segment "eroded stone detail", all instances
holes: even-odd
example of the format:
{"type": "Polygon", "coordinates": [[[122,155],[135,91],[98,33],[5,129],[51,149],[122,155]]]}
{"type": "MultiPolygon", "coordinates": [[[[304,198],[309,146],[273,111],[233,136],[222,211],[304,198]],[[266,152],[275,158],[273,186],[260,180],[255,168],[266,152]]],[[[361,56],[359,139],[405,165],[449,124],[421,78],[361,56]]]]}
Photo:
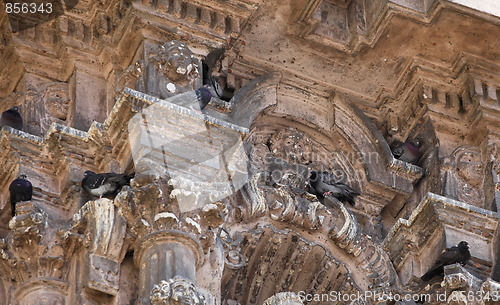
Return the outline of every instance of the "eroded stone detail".
{"type": "MultiPolygon", "coordinates": [[[[311,164],[312,159],[319,155],[311,156],[313,149],[313,143],[306,134],[292,128],[284,128],[272,135],[269,141],[270,149],[257,144],[257,148],[253,150],[252,161],[256,163],[253,168],[260,171],[252,175],[248,184],[241,192],[246,207],[240,205],[236,206],[235,221],[248,221],[257,217],[268,215],[271,219],[291,224],[311,230],[326,231],[331,240],[362,266],[371,280],[370,289],[376,289],[386,286],[395,279],[395,272],[389,259],[381,247],[374,243],[363,233],[359,224],[352,212],[336,199],[327,196],[328,206],[336,208],[327,208],[317,200],[316,196],[309,193],[307,187],[309,180],[309,169],[306,165],[317,167],[326,166],[322,163],[330,160],[315,159],[311,164]],[[260,152],[265,155],[256,156],[254,152],[260,152]]],[[[328,165],[338,170],[334,173],[339,175],[341,179],[349,180],[348,175],[341,170],[344,164],[328,165]]],[[[256,135],[262,138],[262,133],[256,135]]]]}
{"type": "Polygon", "coordinates": [[[267,299],[264,303],[264,305],[302,305],[303,303],[302,301],[295,293],[291,292],[283,292],[275,295],[267,299]]]}
{"type": "Polygon", "coordinates": [[[9,225],[12,230],[7,237],[0,242],[2,267],[7,267],[6,271],[10,273],[9,277],[22,285],[17,288],[18,301],[24,304],[66,304],[66,297],[68,282],[69,259],[75,249],[76,243],[64,233],[64,228],[36,206],[29,201],[18,205],[21,213],[10,221],[9,225]]]}
{"type": "MultiPolygon", "coordinates": [[[[140,289],[139,293],[140,301],[146,304],[150,296],[151,289],[163,281],[168,281],[178,276],[195,283],[197,278],[197,271],[201,268],[214,277],[222,276],[222,272],[218,271],[224,263],[223,257],[218,255],[218,248],[213,230],[223,224],[227,211],[224,204],[220,202],[206,204],[200,210],[184,213],[180,211],[177,201],[168,196],[172,190],[167,178],[161,178],[155,175],[136,174],[131,187],[124,190],[116,197],[115,204],[130,226],[130,230],[134,235],[135,245],[134,260],[140,271],[139,285],[140,289]]],[[[190,301],[174,294],[175,301],[184,302],[190,301]]],[[[217,287],[210,287],[212,293],[217,293],[217,287]]],[[[162,302],[157,295],[154,302],[162,302]]]]}
{"type": "Polygon", "coordinates": [[[73,218],[73,224],[72,233],[80,235],[83,243],[88,249],[88,253],[86,257],[85,272],[85,285],[89,287],[111,295],[116,295],[118,289],[120,265],[124,255],[124,242],[126,234],[126,223],[123,217],[117,214],[113,202],[107,199],[99,199],[99,200],[87,202],[73,218]]]}
{"type": "MultiPolygon", "coordinates": [[[[488,136],[492,141],[498,136],[498,125],[495,120],[499,106],[499,88],[494,63],[487,62],[498,57],[494,47],[483,57],[484,48],[476,47],[487,33],[481,33],[486,25],[491,33],[498,33],[495,23],[487,18],[491,25],[479,18],[472,12],[455,7],[449,9],[450,1],[442,1],[435,6],[440,13],[427,16],[413,16],[419,25],[413,26],[414,20],[407,20],[406,12],[399,15],[391,6],[383,8],[383,15],[378,15],[377,5],[388,1],[328,0],[294,1],[310,8],[310,14],[301,20],[317,22],[300,34],[311,38],[315,34],[331,40],[340,49],[359,52],[353,59],[339,51],[333,58],[328,51],[317,59],[305,55],[303,62],[293,53],[295,47],[286,36],[287,48],[291,58],[284,58],[274,50],[283,48],[279,44],[284,36],[272,36],[277,44],[263,50],[262,57],[253,58],[255,41],[243,41],[254,36],[238,32],[251,12],[259,6],[256,0],[214,1],[202,5],[187,0],[135,2],[128,11],[131,1],[82,1],[69,15],[62,16],[59,20],[13,36],[8,26],[3,26],[1,46],[2,59],[6,64],[2,74],[4,92],[23,87],[23,77],[41,77],[40,82],[56,79],[71,82],[73,69],[91,74],[107,74],[114,66],[123,66],[124,63],[119,61],[132,55],[134,50],[128,47],[163,39],[165,34],[196,41],[197,48],[204,48],[203,44],[221,44],[220,40],[230,36],[242,38],[230,43],[234,46],[232,58],[238,58],[235,64],[226,62],[222,65],[237,72],[229,77],[236,78],[239,86],[264,70],[279,69],[284,72],[285,86],[294,83],[313,98],[301,109],[316,109],[306,114],[293,113],[297,109],[282,101],[277,107],[292,109],[284,113],[282,122],[288,120],[297,123],[292,117],[307,121],[309,127],[330,130],[333,125],[319,124],[316,95],[330,94],[332,89],[356,97],[379,126],[388,124],[389,133],[403,136],[411,132],[421,118],[427,119],[427,108],[435,113],[431,121],[446,127],[451,135],[456,126],[476,131],[474,123],[483,119],[494,124],[485,124],[488,136]],[[453,34],[439,37],[432,28],[438,23],[438,29],[453,27],[456,16],[469,25],[475,37],[467,41],[453,34]],[[406,23],[414,35],[409,45],[415,47],[391,53],[390,50],[395,44],[407,45],[409,35],[393,38],[401,24],[406,23]],[[468,90],[453,93],[444,87],[448,81],[450,86],[455,87],[455,79],[474,77],[470,95],[468,90]],[[407,103],[407,88],[413,87],[409,83],[419,84],[423,77],[425,97],[407,103]],[[401,112],[387,114],[386,121],[379,105],[388,99],[401,97],[392,110],[401,108],[401,112]],[[369,32],[374,19],[369,20],[368,17],[379,16],[376,32],[369,32]],[[423,24],[427,35],[420,40],[416,30],[423,24]],[[385,70],[380,74],[375,73],[374,81],[365,80],[369,72],[385,70]],[[130,38],[124,29],[139,33],[140,38],[130,38]],[[124,18],[126,11],[141,12],[131,18],[124,18]],[[47,61],[39,66],[32,64],[42,57],[47,61]],[[369,44],[370,54],[357,46],[369,44]],[[316,83],[316,75],[325,75],[320,84],[316,83]],[[271,51],[273,59],[267,61],[267,52],[271,51]],[[440,116],[452,115],[440,121],[440,116]],[[281,64],[282,59],[287,61],[286,66],[281,64]],[[175,33],[165,33],[175,28],[175,33]],[[156,18],[152,24],[148,18],[156,18]],[[446,45],[441,53],[437,50],[446,45]],[[436,38],[430,43],[428,37],[436,38]],[[451,53],[451,58],[442,54],[451,53]],[[472,125],[460,124],[468,121],[472,125]],[[77,58],[68,58],[68,54],[77,58]]],[[[162,240],[151,235],[172,236],[173,229],[181,232],[176,238],[184,242],[187,235],[199,239],[202,250],[187,249],[186,253],[202,253],[204,266],[222,266],[218,257],[209,255],[218,247],[216,241],[221,237],[213,232],[231,218],[225,216],[239,213],[248,217],[233,217],[240,222],[237,229],[257,223],[299,227],[302,233],[331,237],[318,246],[293,247],[301,235],[293,235],[289,255],[291,263],[303,262],[306,267],[308,254],[316,259],[323,246],[330,247],[330,243],[345,249],[346,255],[362,267],[352,269],[358,275],[360,270],[374,278],[383,278],[379,283],[387,287],[398,284],[384,277],[384,272],[392,270],[382,263],[387,261],[384,255],[393,249],[382,251],[376,243],[367,242],[360,223],[362,218],[378,221],[381,209],[394,207],[396,214],[404,207],[412,211],[420,193],[435,181],[427,181],[425,176],[418,190],[411,195],[413,189],[399,185],[395,176],[391,185],[400,195],[386,195],[386,189],[374,184],[357,188],[363,191],[361,207],[347,208],[336,201],[335,207],[327,210],[307,190],[307,164],[315,169],[326,167],[329,170],[340,168],[350,183],[364,183],[362,174],[356,177],[350,169],[337,163],[330,168],[328,163],[308,160],[306,151],[297,150],[301,135],[280,138],[275,134],[276,142],[266,142],[269,138],[255,140],[254,151],[268,152],[274,161],[267,161],[267,156],[262,159],[263,168],[256,168],[248,186],[237,199],[239,212],[233,212],[234,206],[226,205],[229,199],[210,203],[191,213],[180,213],[171,191],[171,185],[187,185],[187,181],[169,179],[160,174],[155,181],[144,182],[145,171],[138,175],[137,184],[124,190],[115,202],[119,207],[113,218],[112,204],[106,203],[106,208],[94,207],[80,213],[73,232],[62,235],[62,243],[56,233],[55,243],[49,245],[47,237],[54,236],[54,230],[36,231],[47,223],[52,225],[51,218],[39,211],[19,214],[14,221],[13,234],[21,237],[11,238],[10,234],[2,241],[2,279],[15,278],[18,281],[30,279],[23,288],[10,287],[21,304],[64,304],[68,288],[64,279],[67,257],[60,255],[60,244],[71,250],[76,240],[89,247],[89,264],[95,270],[106,270],[116,275],[116,266],[112,266],[120,256],[118,249],[106,249],[110,235],[120,239],[122,226],[114,224],[111,227],[121,227],[116,234],[110,230],[109,222],[122,212],[130,228],[129,237],[132,250],[150,251],[152,258],[165,254],[165,249],[178,249],[173,240],[162,240]],[[151,249],[149,242],[139,243],[138,240],[158,242],[171,248],[151,249]],[[34,263],[26,259],[33,254],[32,258],[48,249],[48,252],[36,260],[39,265],[34,272],[34,263]],[[275,156],[272,152],[279,141],[278,147],[285,147],[283,154],[280,148],[275,156]],[[282,173],[273,176],[274,171],[265,167],[273,163],[272,168],[282,173]],[[286,159],[286,163],[276,164],[278,159],[286,159]],[[417,198],[404,198],[404,192],[417,198]],[[58,277],[59,280],[51,281],[48,277],[58,277]],[[372,190],[372,197],[364,198],[372,190]],[[287,147],[284,139],[291,140],[287,147]],[[85,222],[98,222],[104,226],[85,222]]],[[[123,120],[128,119],[129,111],[114,112],[106,124],[95,124],[89,133],[70,129],[72,102],[68,98],[73,89],[66,84],[57,82],[52,85],[26,89],[24,111],[28,111],[27,105],[43,105],[47,118],[46,125],[56,122],[60,124],[53,128],[46,141],[23,133],[2,133],[2,152],[10,164],[4,164],[3,171],[9,172],[17,169],[13,164],[27,168],[26,163],[43,163],[44,175],[58,176],[49,190],[41,188],[36,196],[51,201],[44,204],[67,217],[77,206],[61,205],[59,201],[67,202],[64,194],[56,198],[60,187],[69,184],[79,192],[79,188],[73,184],[77,179],[71,178],[68,184],[64,175],[66,167],[71,167],[69,177],[79,166],[93,161],[110,151],[126,151],[126,136],[118,130],[123,129],[123,120]],[[33,154],[50,151],[50,159],[45,156],[33,161],[33,154]]],[[[467,166],[462,168],[452,156],[445,163],[446,187],[460,180],[474,190],[448,188],[450,196],[474,204],[450,207],[449,201],[429,221],[441,223],[454,238],[466,233],[480,243],[473,255],[485,255],[494,230],[492,213],[484,213],[488,221],[471,214],[478,213],[476,207],[487,207],[489,185],[477,184],[477,172],[467,166]],[[468,215],[465,219],[475,221],[471,225],[459,215],[468,215]]],[[[168,55],[155,48],[150,53],[148,49],[144,60],[138,60],[120,83],[141,86],[160,96],[185,89],[182,79],[179,86],[168,80],[176,78],[163,68],[169,61],[161,61],[168,55]]],[[[253,304],[267,286],[266,277],[274,280],[265,272],[274,267],[267,262],[250,271],[257,271],[258,279],[247,287],[234,289],[252,289],[245,304],[253,304]]],[[[397,260],[398,265],[412,255],[424,256],[422,250],[426,249],[413,237],[394,241],[406,249],[397,260]]],[[[242,271],[246,255],[238,249],[243,242],[226,248],[226,259],[242,271]]],[[[447,290],[460,289],[467,292],[471,277],[463,274],[448,275],[447,290]]],[[[414,183],[422,176],[411,167],[396,161],[389,165],[397,176],[417,177],[408,180],[414,183]]],[[[333,260],[325,259],[324,269],[318,268],[317,277],[311,280],[311,287],[317,288],[323,278],[331,275],[333,260]]],[[[500,192],[496,152],[490,161],[492,165],[493,187],[498,205],[500,192]]],[[[263,240],[263,243],[269,250],[268,259],[280,254],[282,244],[278,239],[263,240]]],[[[296,17],[283,13],[281,3],[270,7],[281,8],[272,31],[296,17]]],[[[293,269],[284,275],[285,283],[293,283],[299,273],[301,277],[309,274],[293,269]]],[[[472,133],[459,133],[457,136],[476,144],[484,140],[472,133]]],[[[263,13],[255,18],[260,28],[267,28],[265,12],[269,6],[264,6],[263,13]]],[[[47,128],[37,125],[40,120],[31,118],[28,121],[36,127],[33,132],[42,135],[47,128]]],[[[498,283],[488,281],[483,283],[482,289],[499,290],[498,283]]],[[[422,232],[426,240],[436,236],[428,225],[422,232]]],[[[483,159],[483,176],[489,176],[489,164],[483,159]]],[[[425,13],[434,0],[421,1],[425,13]]],[[[208,187],[204,183],[185,190],[186,192],[208,187]]],[[[351,292],[349,283],[334,288],[351,292]]],[[[335,117],[352,119],[335,109],[335,117]]],[[[257,23],[248,24],[247,28],[257,32],[257,23]]],[[[449,142],[440,141],[447,155],[449,142]]],[[[140,111],[137,103],[131,102],[133,111],[140,111]]],[[[405,217],[405,211],[391,216],[405,217]]],[[[301,37],[292,37],[302,45],[301,37]]],[[[96,160],[97,165],[105,163],[102,159],[96,160]]],[[[11,101],[4,101],[4,106],[12,105],[11,101]]],[[[319,287],[329,289],[335,284],[319,287]]],[[[250,244],[248,254],[254,250],[250,244]]],[[[296,101],[297,106],[306,100],[296,101]]],[[[0,20],[7,20],[5,13],[0,20]]],[[[350,132],[341,126],[342,132],[350,132]]],[[[113,91],[112,83],[107,89],[113,91]]],[[[350,270],[341,270],[346,275],[350,270]]]]}
{"type": "Polygon", "coordinates": [[[460,146],[453,151],[450,156],[444,159],[443,192],[445,196],[471,204],[483,208],[486,206],[485,202],[484,185],[486,164],[481,159],[481,152],[479,147],[471,146],[460,146]]]}
{"type": "Polygon", "coordinates": [[[125,86],[156,97],[163,99],[182,93],[198,89],[201,85],[201,77],[200,62],[191,51],[184,43],[175,40],[152,48],[149,52],[147,59],[137,61],[127,68],[118,80],[116,90],[120,92],[125,86]]]}
{"type": "Polygon", "coordinates": [[[177,276],[167,281],[163,280],[158,284],[154,286],[151,292],[151,300],[154,305],[170,304],[175,305],[205,305],[205,297],[196,287],[191,281],[179,276],[177,276]]]}
{"type": "Polygon", "coordinates": [[[284,128],[273,134],[270,140],[270,151],[276,156],[281,157],[289,163],[297,163],[306,164],[311,161],[312,145],[312,141],[308,137],[308,136],[294,128],[284,128]]]}

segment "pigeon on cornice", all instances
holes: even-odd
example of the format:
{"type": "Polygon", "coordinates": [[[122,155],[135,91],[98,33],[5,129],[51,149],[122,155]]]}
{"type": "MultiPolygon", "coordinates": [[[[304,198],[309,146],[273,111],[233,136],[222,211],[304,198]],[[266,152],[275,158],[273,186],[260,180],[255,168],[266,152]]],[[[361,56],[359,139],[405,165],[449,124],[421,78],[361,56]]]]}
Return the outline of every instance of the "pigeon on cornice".
{"type": "Polygon", "coordinates": [[[12,181],[9,187],[10,195],[10,199],[12,211],[12,217],[14,217],[16,212],[16,203],[18,202],[31,200],[33,191],[32,184],[26,179],[27,175],[21,174],[18,178],[12,181]]]}
{"type": "Polygon", "coordinates": [[[86,171],[83,180],[81,181],[81,185],[84,191],[89,194],[96,197],[102,198],[102,196],[112,196],[116,195],[123,186],[129,184],[131,179],[134,177],[134,173],[130,174],[103,173],[97,174],[91,171],[86,171]]]}
{"type": "Polygon", "coordinates": [[[443,277],[444,273],[444,266],[459,263],[463,266],[467,264],[471,256],[468,243],[466,241],[462,241],[457,245],[445,250],[439,257],[434,266],[421,277],[421,280],[427,281],[436,276],[443,277]]]}
{"type": "Polygon", "coordinates": [[[20,109],[16,106],[15,106],[10,109],[3,112],[0,118],[0,128],[4,127],[5,126],[9,126],[16,129],[21,130],[23,129],[23,121],[22,117],[18,111],[20,109]]]}
{"type": "Polygon", "coordinates": [[[405,142],[398,144],[392,151],[395,158],[412,164],[416,164],[419,159],[421,154],[420,149],[421,145],[419,139],[410,139],[405,142]]]}
{"type": "Polygon", "coordinates": [[[207,87],[203,86],[204,87],[201,87],[195,91],[199,105],[199,107],[200,111],[204,109],[208,104],[213,96],[209,89],[207,87]]]}
{"type": "Polygon", "coordinates": [[[212,74],[213,69],[217,63],[223,55],[225,51],[225,47],[215,49],[208,53],[204,60],[202,60],[203,86],[203,87],[207,88],[213,98],[217,98],[227,102],[229,102],[234,94],[234,88],[231,88],[226,85],[224,88],[221,87],[218,80],[212,74]]]}
{"type": "Polygon", "coordinates": [[[353,206],[355,206],[354,197],[358,196],[359,192],[356,191],[350,187],[345,184],[341,182],[328,181],[328,177],[330,176],[328,172],[323,172],[311,171],[309,181],[311,188],[312,193],[316,195],[321,202],[326,196],[332,196],[336,198],[342,202],[347,202],[353,206]]]}

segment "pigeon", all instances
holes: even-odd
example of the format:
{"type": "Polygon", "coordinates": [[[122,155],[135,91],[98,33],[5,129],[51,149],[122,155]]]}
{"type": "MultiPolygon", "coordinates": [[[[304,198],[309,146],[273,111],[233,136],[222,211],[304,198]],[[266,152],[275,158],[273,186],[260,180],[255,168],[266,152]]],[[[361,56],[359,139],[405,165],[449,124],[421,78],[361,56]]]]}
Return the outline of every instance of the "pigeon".
{"type": "Polygon", "coordinates": [[[215,49],[208,53],[204,60],[202,60],[202,64],[203,82],[204,87],[208,89],[210,93],[214,98],[218,98],[228,103],[234,95],[234,88],[227,86],[227,82],[223,89],[219,84],[218,80],[213,77],[212,71],[216,64],[225,53],[225,47],[215,49]]]}
{"type": "Polygon", "coordinates": [[[12,218],[15,214],[16,203],[18,202],[32,200],[32,191],[33,193],[32,184],[26,179],[27,175],[21,174],[17,179],[13,180],[9,187],[12,212],[12,218]]]}
{"type": "Polygon", "coordinates": [[[128,174],[105,173],[101,173],[97,174],[91,171],[86,171],[83,180],[81,181],[81,185],[84,191],[93,196],[97,197],[102,198],[102,196],[113,196],[118,193],[122,186],[129,184],[130,180],[134,177],[134,173],[127,175],[128,174]]]}
{"type": "Polygon", "coordinates": [[[445,250],[439,257],[437,261],[431,269],[424,274],[421,278],[424,282],[429,280],[435,276],[439,276],[443,277],[444,273],[444,266],[459,263],[463,266],[467,264],[471,256],[468,243],[466,241],[462,241],[457,245],[445,250]]]}
{"type": "Polygon", "coordinates": [[[324,180],[333,180],[327,178],[331,175],[327,172],[322,172],[312,171],[309,178],[309,182],[313,193],[321,200],[326,196],[330,195],[336,198],[342,202],[347,202],[353,206],[355,205],[354,198],[356,196],[360,194],[342,182],[328,181],[328,183],[324,180]]]}
{"type": "Polygon", "coordinates": [[[200,111],[204,109],[208,104],[213,96],[209,89],[207,87],[203,86],[204,87],[201,87],[195,91],[199,105],[199,107],[200,111]]]}
{"type": "Polygon", "coordinates": [[[393,151],[392,152],[395,158],[412,164],[416,164],[420,157],[420,143],[418,139],[410,139],[412,140],[408,140],[404,143],[401,143],[395,147],[393,151]]]}
{"type": "Polygon", "coordinates": [[[9,126],[16,129],[21,130],[23,129],[23,120],[19,112],[18,113],[19,107],[15,106],[10,109],[3,112],[0,119],[0,128],[5,126],[9,126]]]}

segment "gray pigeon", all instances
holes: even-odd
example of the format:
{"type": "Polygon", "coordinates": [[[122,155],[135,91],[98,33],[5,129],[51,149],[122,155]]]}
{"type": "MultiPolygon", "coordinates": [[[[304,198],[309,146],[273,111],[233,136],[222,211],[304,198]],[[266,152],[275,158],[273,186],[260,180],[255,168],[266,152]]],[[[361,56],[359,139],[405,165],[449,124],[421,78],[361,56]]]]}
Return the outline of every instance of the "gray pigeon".
{"type": "Polygon", "coordinates": [[[12,213],[12,217],[14,217],[16,212],[16,203],[23,201],[28,201],[32,199],[32,191],[33,193],[32,184],[26,178],[28,177],[22,173],[18,178],[12,181],[9,187],[10,194],[10,198],[12,213]]]}
{"type": "Polygon", "coordinates": [[[392,152],[395,158],[412,164],[416,164],[420,157],[420,149],[421,145],[419,140],[417,139],[411,139],[404,142],[406,143],[401,143],[394,148],[392,152]]]}
{"type": "Polygon", "coordinates": [[[467,264],[471,256],[468,243],[466,241],[462,241],[457,245],[445,250],[439,257],[434,266],[421,277],[422,281],[427,281],[436,276],[443,277],[444,273],[444,266],[459,263],[463,266],[467,264]]]}
{"type": "Polygon", "coordinates": [[[5,126],[9,126],[15,129],[22,130],[23,128],[23,120],[19,112],[18,113],[19,107],[15,106],[10,109],[3,112],[0,118],[0,128],[4,127],[5,126]]]}
{"type": "Polygon", "coordinates": [[[326,181],[329,174],[328,172],[322,172],[312,171],[310,176],[309,181],[311,188],[312,193],[316,195],[321,202],[326,196],[330,195],[336,198],[342,202],[347,202],[353,206],[355,205],[354,199],[359,193],[351,188],[345,184],[341,182],[328,181],[328,183],[324,181],[326,181]]]}
{"type": "Polygon", "coordinates": [[[97,197],[102,198],[102,196],[113,196],[118,193],[122,186],[129,184],[130,180],[134,177],[134,173],[127,175],[128,174],[105,173],[101,173],[97,174],[91,171],[86,171],[82,180],[81,185],[84,191],[93,196],[97,197]]]}
{"type": "Polygon", "coordinates": [[[212,72],[216,64],[224,54],[226,48],[217,48],[208,53],[204,61],[202,60],[203,85],[209,90],[211,95],[215,98],[218,98],[224,101],[229,102],[234,95],[234,89],[226,85],[223,89],[216,78],[213,77],[212,72]]]}
{"type": "Polygon", "coordinates": [[[201,87],[195,91],[199,105],[200,108],[198,109],[202,110],[207,106],[213,96],[208,87],[202,86],[204,87],[201,87]]]}

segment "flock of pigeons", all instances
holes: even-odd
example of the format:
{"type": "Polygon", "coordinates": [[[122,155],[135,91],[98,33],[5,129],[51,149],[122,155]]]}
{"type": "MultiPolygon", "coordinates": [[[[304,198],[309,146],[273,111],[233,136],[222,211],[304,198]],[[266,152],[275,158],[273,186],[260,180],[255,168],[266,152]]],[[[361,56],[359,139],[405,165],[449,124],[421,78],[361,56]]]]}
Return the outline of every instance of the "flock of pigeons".
{"type": "MultiPolygon", "coordinates": [[[[230,87],[226,84],[223,89],[219,84],[219,81],[213,77],[211,73],[216,63],[224,52],[223,48],[210,52],[202,62],[203,74],[203,86],[199,88],[195,91],[201,111],[207,106],[212,97],[220,99],[228,102],[234,94],[234,88],[230,87]]],[[[86,171],[80,185],[84,191],[90,195],[100,198],[104,196],[114,196],[118,193],[122,186],[127,185],[134,176],[134,174],[101,173],[97,174],[91,171],[86,171]]],[[[9,185],[12,214],[14,218],[16,203],[18,202],[31,200],[33,189],[32,184],[27,179],[26,175],[22,174],[9,185]]],[[[0,118],[0,127],[9,126],[15,129],[23,130],[23,120],[17,105],[10,109],[3,112],[0,118]]]]}
{"type": "MultiPolygon", "coordinates": [[[[81,182],[82,189],[88,194],[92,196],[101,198],[104,196],[116,196],[120,190],[125,185],[129,185],[130,181],[134,176],[134,173],[130,174],[102,173],[97,174],[91,171],[86,171],[81,182]]],[[[9,187],[12,213],[13,218],[16,214],[16,203],[24,201],[28,201],[32,199],[33,189],[31,182],[27,179],[27,175],[21,174],[17,179],[13,180],[9,187]]]]}
{"type": "MultiPolygon", "coordinates": [[[[334,197],[340,201],[355,206],[354,198],[361,194],[342,182],[338,182],[331,173],[324,171],[320,172],[312,170],[309,177],[309,191],[319,199],[321,203],[325,204],[324,198],[328,196],[334,197]]],[[[97,173],[87,170],[81,183],[82,189],[88,194],[95,197],[116,196],[122,187],[129,184],[135,174],[97,173]]],[[[216,49],[207,55],[206,60],[202,61],[203,67],[203,86],[195,91],[201,111],[205,108],[213,97],[229,102],[234,94],[234,89],[226,86],[222,89],[218,82],[211,74],[212,68],[221,55],[222,49],[216,49]]],[[[466,265],[471,257],[467,241],[462,241],[458,245],[444,251],[430,270],[420,278],[425,282],[436,276],[443,276],[444,266],[458,263],[466,265]]],[[[22,174],[9,185],[12,217],[16,215],[16,203],[32,200],[33,186],[27,179],[26,175],[22,174]]],[[[420,142],[416,139],[410,139],[403,143],[398,143],[392,151],[395,158],[409,163],[416,164],[420,157],[420,142]]],[[[9,126],[19,130],[23,130],[23,120],[16,105],[15,107],[3,112],[0,118],[0,127],[9,126]]]]}

